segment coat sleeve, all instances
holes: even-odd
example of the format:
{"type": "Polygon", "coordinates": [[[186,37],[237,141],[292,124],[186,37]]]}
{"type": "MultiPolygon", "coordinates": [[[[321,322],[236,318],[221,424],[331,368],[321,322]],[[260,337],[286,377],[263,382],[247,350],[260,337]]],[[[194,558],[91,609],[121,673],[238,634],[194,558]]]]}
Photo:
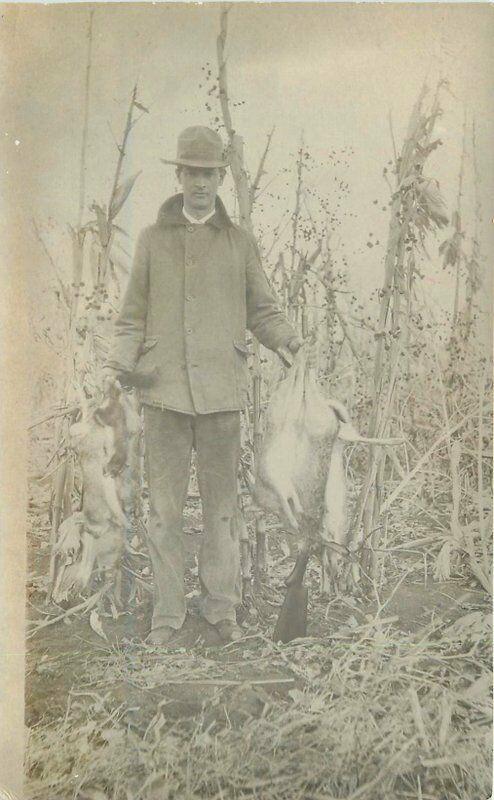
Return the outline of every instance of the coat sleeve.
{"type": "Polygon", "coordinates": [[[134,370],[139,354],[145,333],[148,304],[149,280],[149,251],[146,228],[140,235],[137,242],[131,273],[124,296],[120,312],[116,320],[110,354],[106,365],[116,370],[127,371],[134,370]]]}
{"type": "Polygon", "coordinates": [[[281,347],[286,347],[289,341],[298,336],[281,309],[269,284],[261,264],[259,251],[254,239],[249,237],[247,254],[246,277],[247,327],[262,344],[269,349],[276,351],[281,347]]]}

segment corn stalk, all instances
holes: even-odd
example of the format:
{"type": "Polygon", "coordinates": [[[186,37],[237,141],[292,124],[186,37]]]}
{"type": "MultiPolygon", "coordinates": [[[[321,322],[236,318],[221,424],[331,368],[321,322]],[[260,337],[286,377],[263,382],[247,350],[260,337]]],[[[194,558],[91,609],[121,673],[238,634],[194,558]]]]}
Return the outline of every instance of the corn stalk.
{"type": "MultiPolygon", "coordinates": [[[[369,427],[369,437],[385,438],[390,435],[389,431],[394,415],[397,390],[402,373],[402,357],[405,352],[412,305],[411,287],[415,276],[415,256],[419,246],[423,247],[426,234],[431,230],[444,226],[447,222],[442,199],[439,194],[436,183],[424,175],[424,166],[428,156],[441,142],[431,140],[435,122],[440,112],[437,92],[428,115],[424,110],[424,100],[427,89],[424,85],[412,112],[404,145],[395,165],[396,187],[392,197],[387,249],[378,323],[375,335],[377,341],[373,369],[373,403],[369,427]]],[[[386,464],[386,450],[371,446],[367,472],[357,506],[357,523],[354,527],[355,535],[362,524],[365,547],[362,554],[362,569],[375,580],[377,574],[377,550],[381,536],[380,511],[386,464]]]]}
{"type": "MultiPolygon", "coordinates": [[[[81,228],[85,200],[87,143],[88,133],[90,88],[92,64],[92,50],[94,9],[89,11],[87,39],[88,44],[85,77],[84,110],[80,162],[79,195],[79,204],[77,230],[70,229],[72,244],[72,291],[65,297],[69,312],[67,375],[65,394],[65,404],[69,405],[74,368],[75,322],[79,295],[74,288],[80,286],[82,273],[84,238],[81,228]]],[[[58,530],[63,519],[71,513],[72,509],[71,497],[74,486],[74,477],[73,462],[65,458],[61,462],[53,478],[51,503],[50,554],[48,596],[50,600],[55,574],[55,557],[54,548],[57,538],[58,530]]],[[[59,453],[64,443],[68,442],[70,418],[64,417],[57,423],[56,440],[56,449],[59,453]]]]}
{"type": "Polygon", "coordinates": [[[465,117],[463,125],[463,138],[458,181],[458,187],[457,206],[452,218],[453,232],[450,238],[444,241],[439,248],[439,252],[443,257],[443,265],[445,269],[450,267],[454,270],[455,282],[451,329],[451,336],[452,340],[458,339],[459,315],[461,275],[462,266],[466,260],[463,247],[464,234],[462,228],[462,204],[465,170],[466,148],[466,138],[467,126],[465,117]]]}
{"type": "Polygon", "coordinates": [[[480,238],[480,227],[482,223],[482,213],[480,199],[480,178],[478,165],[475,120],[472,124],[471,139],[471,147],[473,167],[474,191],[475,204],[474,209],[474,230],[471,247],[471,253],[465,264],[467,274],[466,276],[464,322],[463,331],[464,338],[468,339],[472,329],[473,321],[473,311],[475,299],[482,284],[481,277],[481,261],[480,246],[479,242],[480,238]]]}
{"type": "MultiPolygon", "coordinates": [[[[462,226],[462,201],[465,169],[466,147],[466,118],[463,125],[463,141],[459,177],[457,208],[455,218],[455,234],[459,242],[463,239],[462,226]]],[[[458,324],[459,308],[459,301],[462,257],[463,253],[460,245],[456,265],[454,302],[452,324],[453,335],[458,324]]]]}
{"type": "MultiPolygon", "coordinates": [[[[245,167],[243,149],[243,140],[235,131],[232,120],[229,100],[225,51],[228,29],[228,19],[229,7],[224,7],[220,17],[220,30],[217,41],[218,83],[221,110],[229,144],[230,165],[235,187],[240,225],[253,235],[252,213],[270,144],[273,132],[268,135],[268,140],[259,165],[254,182],[251,184],[245,167]]],[[[259,344],[254,340],[252,395],[253,393],[253,441],[254,461],[258,457],[262,435],[261,428],[261,365],[259,344]]],[[[260,515],[256,516],[256,570],[258,574],[266,569],[267,564],[266,551],[266,530],[264,518],[260,515]]]]}
{"type": "Polygon", "coordinates": [[[304,141],[302,134],[297,158],[296,171],[297,179],[296,183],[295,204],[294,210],[292,216],[292,230],[290,276],[288,288],[288,311],[290,319],[296,323],[298,319],[298,294],[305,280],[305,272],[304,268],[306,263],[303,259],[299,257],[298,269],[294,270],[297,256],[298,232],[301,207],[303,167],[304,141]]]}
{"type": "Polygon", "coordinates": [[[88,133],[89,111],[90,87],[91,81],[92,59],[93,27],[94,8],[89,11],[88,30],[88,47],[85,78],[84,113],[80,164],[79,195],[79,206],[77,228],[81,229],[84,210],[86,193],[86,162],[88,133]]]}
{"type": "MultiPolygon", "coordinates": [[[[105,308],[110,287],[114,276],[108,267],[112,265],[112,248],[115,231],[114,221],[131,191],[137,175],[121,183],[121,174],[129,135],[134,123],[133,115],[136,104],[137,85],[132,93],[121,144],[117,146],[119,152],[108,209],[96,204],[92,206],[96,219],[69,229],[72,245],[72,287],[67,300],[69,308],[67,355],[66,360],[66,381],[63,404],[72,411],[61,419],[56,433],[56,449],[60,462],[54,473],[52,485],[49,584],[49,598],[53,587],[55,560],[54,548],[61,522],[72,512],[72,495],[74,488],[74,463],[69,450],[69,429],[79,408],[79,399],[85,396],[87,382],[93,383],[92,391],[95,387],[94,374],[104,356],[104,341],[109,332],[110,313],[105,317],[102,312],[105,308]],[[81,310],[83,292],[90,291],[87,287],[89,269],[85,257],[88,252],[87,242],[91,235],[93,250],[96,254],[96,267],[92,271],[93,291],[86,298],[85,308],[81,310]]],[[[92,48],[92,13],[91,11],[88,36],[89,40],[85,90],[85,108],[82,141],[80,179],[80,202],[84,203],[85,191],[86,151],[92,48]]],[[[79,220],[83,214],[79,206],[79,220]]]]}

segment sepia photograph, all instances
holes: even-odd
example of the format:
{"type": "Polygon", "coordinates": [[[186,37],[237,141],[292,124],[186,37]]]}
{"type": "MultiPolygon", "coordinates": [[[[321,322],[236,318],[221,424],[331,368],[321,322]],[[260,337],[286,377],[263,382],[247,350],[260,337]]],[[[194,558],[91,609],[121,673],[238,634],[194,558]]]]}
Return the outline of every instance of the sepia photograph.
{"type": "Polygon", "coordinates": [[[7,375],[2,414],[2,691],[6,722],[0,748],[0,800],[488,800],[492,794],[492,261],[494,246],[494,13],[489,3],[102,3],[3,3],[0,18],[3,197],[2,371],[7,375]]]}

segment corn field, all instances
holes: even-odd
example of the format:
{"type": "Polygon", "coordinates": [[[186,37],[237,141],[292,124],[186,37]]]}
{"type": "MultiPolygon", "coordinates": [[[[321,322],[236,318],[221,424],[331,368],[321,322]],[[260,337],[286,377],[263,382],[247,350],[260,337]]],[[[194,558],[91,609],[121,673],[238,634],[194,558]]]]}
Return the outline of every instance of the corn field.
{"type": "MultiPolygon", "coordinates": [[[[264,412],[282,368],[277,356],[251,341],[249,401],[243,419],[239,502],[245,524],[241,539],[244,598],[240,619],[246,639],[220,650],[199,635],[176,652],[164,654],[142,642],[153,586],[146,546],[148,495],[143,475],[140,412],[134,389],[126,392],[126,412],[133,421],[132,456],[122,477],[95,478],[84,459],[99,444],[81,426],[105,404],[101,374],[132,259],[132,243],[121,221],[134,202],[142,178],[127,154],[139,141],[139,120],[154,113],[140,81],[130,88],[113,165],[108,165],[109,197],[90,201],[89,99],[96,88],[94,10],[88,12],[86,32],[85,110],[81,143],[78,222],[66,232],[72,257],[60,265],[51,253],[49,229],[33,218],[33,232],[51,272],[42,314],[32,309],[34,339],[51,342],[57,352],[57,372],[41,371],[34,387],[35,414],[30,429],[31,468],[28,603],[26,794],[31,800],[166,800],[261,798],[265,800],[481,800],[490,796],[491,753],[492,445],[492,367],[484,300],[489,284],[483,241],[476,120],[465,111],[455,206],[447,203],[435,171],[442,159],[450,159],[448,138],[438,131],[445,108],[456,102],[445,79],[421,86],[401,141],[390,128],[390,162],[382,168],[388,195],[382,209],[387,225],[386,241],[368,240],[369,253],[380,252],[380,285],[357,292],[349,279],[352,268],[349,243],[342,240],[341,219],[350,187],[337,171],[338,205],[310,177],[320,164],[311,151],[309,129],[301,134],[298,151],[285,157],[290,183],[281,199],[271,185],[270,158],[278,143],[276,127],[268,127],[257,167],[250,170],[231,92],[233,50],[227,55],[233,9],[218,9],[216,51],[202,78],[207,120],[226,140],[231,158],[231,194],[225,198],[236,222],[256,236],[263,265],[281,307],[301,336],[316,342],[318,383],[325,395],[344,403],[357,430],[368,437],[400,440],[399,446],[348,446],[344,452],[348,497],[347,543],[338,558],[339,586],[329,596],[319,591],[319,566],[310,564],[309,636],[284,646],[270,638],[295,548],[277,520],[259,510],[250,499],[251,477],[262,440],[264,412]],[[93,481],[119,510],[118,534],[104,553],[83,532],[83,512],[93,481]],[[451,308],[439,307],[426,288],[432,262],[455,281],[451,308]],[[103,562],[120,578],[120,605],[115,599],[100,568],[103,562]],[[277,207],[279,221],[272,225],[264,207],[277,207]],[[81,546],[83,564],[74,557],[81,546]]],[[[202,531],[198,491],[193,474],[184,519],[185,535],[192,542],[202,531]]],[[[188,596],[193,609],[197,568],[191,544],[187,575],[188,596]]]]}

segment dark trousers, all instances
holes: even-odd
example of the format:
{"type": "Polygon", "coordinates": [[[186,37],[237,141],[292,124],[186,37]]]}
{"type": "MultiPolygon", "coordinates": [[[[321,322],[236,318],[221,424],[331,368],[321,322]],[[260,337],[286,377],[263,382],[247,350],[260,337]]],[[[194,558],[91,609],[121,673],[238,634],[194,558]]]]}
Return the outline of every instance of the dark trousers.
{"type": "Polygon", "coordinates": [[[240,412],[222,412],[194,416],[144,405],[145,466],[150,495],[150,513],[148,543],[153,570],[155,591],[152,630],[165,625],[178,629],[185,619],[183,513],[188,488],[192,448],[196,451],[197,476],[203,511],[204,531],[199,556],[199,576],[202,593],[201,612],[212,625],[224,619],[235,620],[235,608],[240,602],[240,561],[238,531],[237,475],[240,453],[240,412]]]}

